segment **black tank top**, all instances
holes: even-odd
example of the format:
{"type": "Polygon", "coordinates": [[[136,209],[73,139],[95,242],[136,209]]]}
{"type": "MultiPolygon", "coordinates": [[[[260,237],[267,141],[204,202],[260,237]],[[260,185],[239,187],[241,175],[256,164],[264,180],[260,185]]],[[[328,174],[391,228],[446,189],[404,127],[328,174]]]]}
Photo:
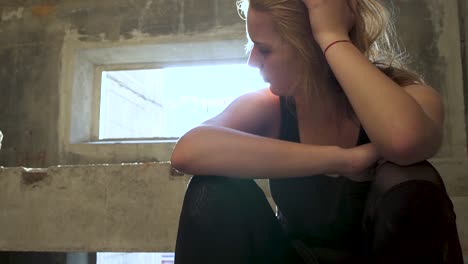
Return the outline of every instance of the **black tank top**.
{"type": "MultiPolygon", "coordinates": [[[[306,177],[270,180],[270,190],[278,209],[277,214],[287,233],[292,240],[301,240],[308,246],[350,250],[363,246],[360,242],[363,238],[362,229],[362,221],[365,201],[371,182],[356,182],[342,176],[336,177],[331,177],[324,175],[315,175],[306,177]]],[[[299,143],[299,135],[297,121],[294,107],[287,108],[285,97],[280,97],[281,113],[281,128],[280,139],[299,143]]],[[[361,126],[357,145],[369,143],[369,139],[361,126]]]]}

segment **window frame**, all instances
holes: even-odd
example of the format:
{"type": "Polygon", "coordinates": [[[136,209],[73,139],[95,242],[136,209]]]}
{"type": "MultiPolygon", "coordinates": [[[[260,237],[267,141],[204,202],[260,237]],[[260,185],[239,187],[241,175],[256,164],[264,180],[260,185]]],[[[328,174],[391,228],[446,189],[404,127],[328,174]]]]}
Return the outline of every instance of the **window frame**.
{"type": "Polygon", "coordinates": [[[101,69],[128,69],[161,67],[163,65],[177,65],[194,63],[233,62],[239,62],[246,63],[248,57],[244,48],[246,41],[244,24],[234,25],[230,30],[219,30],[191,35],[151,36],[140,37],[132,40],[122,40],[118,42],[88,42],[80,40],[80,36],[72,32],[65,36],[62,48],[61,69],[59,84],[59,93],[60,109],[58,120],[58,148],[59,164],[100,164],[162,162],[169,161],[177,139],[154,138],[98,140],[99,105],[95,102],[100,102],[100,90],[101,69]]]}

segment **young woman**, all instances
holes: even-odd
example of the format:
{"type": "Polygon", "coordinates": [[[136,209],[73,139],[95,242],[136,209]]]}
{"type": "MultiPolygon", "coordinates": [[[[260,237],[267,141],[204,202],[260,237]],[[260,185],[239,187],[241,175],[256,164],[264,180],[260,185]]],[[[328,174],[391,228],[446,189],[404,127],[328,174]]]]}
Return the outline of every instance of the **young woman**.
{"type": "Polygon", "coordinates": [[[188,186],[180,219],[176,250],[176,263],[439,263],[461,261],[459,245],[455,230],[453,208],[438,174],[426,160],[435,154],[441,144],[444,114],[440,96],[415,74],[405,69],[394,48],[387,9],[377,0],[239,0],[238,7],[246,17],[250,53],[249,64],[258,68],[270,88],[239,97],[224,112],[184,135],[176,145],[171,161],[176,170],[195,175],[188,186]],[[262,191],[254,182],[254,178],[267,178],[278,210],[274,215],[262,191]]]}

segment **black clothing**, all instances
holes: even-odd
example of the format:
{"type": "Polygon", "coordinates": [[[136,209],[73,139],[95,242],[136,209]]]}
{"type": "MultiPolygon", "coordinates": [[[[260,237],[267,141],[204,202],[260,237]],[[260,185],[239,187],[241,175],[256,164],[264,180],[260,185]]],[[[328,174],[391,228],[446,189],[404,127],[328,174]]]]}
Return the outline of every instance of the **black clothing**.
{"type": "MultiPolygon", "coordinates": [[[[356,182],[342,176],[338,177],[331,177],[324,175],[316,175],[308,177],[278,179],[270,180],[270,190],[278,209],[278,217],[291,239],[303,241],[309,247],[322,247],[354,251],[362,249],[364,241],[359,241],[359,238],[363,238],[362,221],[365,203],[371,182],[356,182]]],[[[281,128],[280,139],[295,142],[300,142],[297,121],[295,117],[294,105],[287,105],[286,98],[280,97],[281,111],[281,128]]],[[[361,128],[356,145],[362,145],[370,142],[364,130],[361,128]]]]}
{"type": "MultiPolygon", "coordinates": [[[[194,176],[188,186],[180,218],[175,259],[176,264],[194,263],[224,264],[247,263],[264,264],[281,263],[426,263],[463,263],[452,204],[437,172],[427,161],[405,167],[387,163],[374,169],[375,177],[372,182],[354,182],[344,177],[333,178],[324,175],[296,178],[270,180],[270,190],[279,210],[276,217],[263,192],[253,180],[228,178],[220,176],[194,176]]],[[[294,109],[289,110],[285,103],[285,99],[281,97],[281,139],[299,142],[297,123],[294,116],[294,109]]],[[[362,128],[357,145],[369,142],[362,128]]]]}

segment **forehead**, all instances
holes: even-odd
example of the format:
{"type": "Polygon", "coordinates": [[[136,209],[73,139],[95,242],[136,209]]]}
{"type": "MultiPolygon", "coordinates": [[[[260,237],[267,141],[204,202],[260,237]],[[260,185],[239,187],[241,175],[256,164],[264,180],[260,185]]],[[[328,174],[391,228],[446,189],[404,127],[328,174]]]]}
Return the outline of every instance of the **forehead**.
{"type": "Polygon", "coordinates": [[[250,8],[247,15],[247,30],[251,39],[255,42],[267,42],[271,44],[275,43],[279,40],[279,36],[275,30],[273,20],[270,14],[250,8]]]}

